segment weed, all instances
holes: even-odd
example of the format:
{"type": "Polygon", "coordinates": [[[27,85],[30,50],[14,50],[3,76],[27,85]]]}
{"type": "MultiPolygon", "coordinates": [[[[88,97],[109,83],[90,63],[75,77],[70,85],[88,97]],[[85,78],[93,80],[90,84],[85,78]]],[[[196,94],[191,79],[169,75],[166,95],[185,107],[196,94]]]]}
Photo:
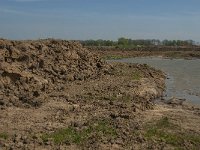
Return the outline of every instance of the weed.
{"type": "Polygon", "coordinates": [[[102,120],[104,121],[99,121],[97,125],[93,127],[94,131],[98,133],[105,135],[103,136],[108,136],[115,137],[117,133],[116,132],[115,128],[114,127],[110,125],[108,121],[106,121],[102,120]]]}
{"type": "Polygon", "coordinates": [[[158,122],[156,124],[157,127],[160,128],[167,128],[173,126],[173,124],[169,122],[169,121],[168,117],[163,117],[162,119],[158,120],[158,122]]]}
{"type": "Polygon", "coordinates": [[[42,136],[42,138],[44,142],[48,141],[48,139],[54,139],[52,140],[56,143],[54,144],[58,144],[66,142],[70,142],[74,143],[79,144],[85,140],[87,138],[91,131],[89,130],[91,129],[86,129],[79,132],[74,129],[75,128],[70,127],[69,128],[63,129],[61,129],[55,132],[50,134],[46,134],[42,136]]]}
{"type": "Polygon", "coordinates": [[[95,133],[100,136],[111,137],[117,136],[116,135],[116,133],[115,128],[110,125],[109,122],[105,121],[100,121],[98,122],[93,124],[87,128],[82,130],[78,131],[73,127],[69,127],[65,129],[61,129],[53,133],[47,134],[42,135],[42,138],[44,142],[46,142],[50,139],[52,139],[53,140],[55,144],[59,144],[68,142],[69,143],[81,144],[82,143],[88,139],[92,133],[95,133]]]}
{"type": "Polygon", "coordinates": [[[134,80],[140,80],[141,78],[141,73],[138,71],[137,71],[133,73],[132,78],[134,80]]]}
{"type": "Polygon", "coordinates": [[[123,97],[122,95],[122,100],[126,103],[130,103],[132,101],[133,97],[130,95],[124,95],[123,97]]]}
{"type": "Polygon", "coordinates": [[[8,134],[4,132],[2,133],[0,133],[0,139],[6,139],[4,140],[8,139],[8,134]]]}
{"type": "Polygon", "coordinates": [[[192,132],[185,132],[181,133],[180,131],[180,127],[170,122],[168,118],[167,117],[163,117],[165,118],[162,118],[156,122],[150,125],[147,125],[145,131],[146,129],[144,136],[149,140],[154,140],[152,139],[159,141],[157,142],[162,141],[173,146],[178,149],[182,148],[181,147],[184,143],[186,141],[194,144],[194,148],[200,146],[200,135],[195,134],[197,135],[190,133],[192,132]]]}
{"type": "Polygon", "coordinates": [[[114,101],[118,100],[117,94],[112,94],[114,95],[107,95],[99,97],[99,99],[106,100],[114,101]]]}

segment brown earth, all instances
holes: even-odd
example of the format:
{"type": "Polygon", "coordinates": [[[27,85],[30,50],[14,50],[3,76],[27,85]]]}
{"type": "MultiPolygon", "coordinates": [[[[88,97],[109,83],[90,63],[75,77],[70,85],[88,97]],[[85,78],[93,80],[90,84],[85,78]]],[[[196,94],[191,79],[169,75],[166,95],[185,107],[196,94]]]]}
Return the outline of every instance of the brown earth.
{"type": "Polygon", "coordinates": [[[121,49],[101,47],[88,47],[89,50],[93,52],[98,53],[101,58],[108,59],[117,59],[129,57],[141,57],[152,56],[156,56],[170,58],[183,58],[187,59],[200,58],[200,52],[199,47],[197,51],[195,48],[191,48],[177,49],[172,47],[162,48],[153,48],[153,46],[150,50],[148,47],[144,48],[126,49],[121,49]]]}
{"type": "Polygon", "coordinates": [[[174,149],[178,148],[187,149],[198,149],[200,146],[200,109],[175,99],[173,99],[166,104],[154,103],[155,99],[161,97],[165,87],[164,85],[165,75],[160,71],[146,65],[113,63],[109,64],[103,61],[95,54],[82,47],[79,43],[71,41],[56,40],[48,39],[50,40],[28,41],[16,41],[0,40],[0,136],[0,149],[38,149],[117,149],[174,149]]]}
{"type": "Polygon", "coordinates": [[[1,74],[0,85],[1,90],[0,93],[0,102],[2,105],[11,106],[11,105],[18,106],[38,106],[47,99],[45,95],[53,91],[62,90],[67,83],[76,80],[83,80],[91,78],[95,78],[109,71],[109,66],[95,55],[90,52],[82,47],[79,43],[71,41],[53,40],[29,41],[16,41],[0,40],[0,66],[1,74]]]}

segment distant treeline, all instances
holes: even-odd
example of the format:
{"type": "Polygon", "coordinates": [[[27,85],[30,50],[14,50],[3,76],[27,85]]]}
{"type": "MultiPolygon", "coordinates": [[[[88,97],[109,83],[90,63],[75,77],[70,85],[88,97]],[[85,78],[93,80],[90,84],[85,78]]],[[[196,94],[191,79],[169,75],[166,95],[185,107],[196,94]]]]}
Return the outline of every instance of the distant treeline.
{"type": "Polygon", "coordinates": [[[192,40],[163,40],[163,41],[156,39],[139,39],[135,40],[122,37],[117,40],[118,41],[106,40],[101,40],[103,39],[95,40],[89,40],[81,41],[81,43],[85,46],[107,46],[124,47],[134,47],[151,46],[193,46],[197,44],[192,40]]]}

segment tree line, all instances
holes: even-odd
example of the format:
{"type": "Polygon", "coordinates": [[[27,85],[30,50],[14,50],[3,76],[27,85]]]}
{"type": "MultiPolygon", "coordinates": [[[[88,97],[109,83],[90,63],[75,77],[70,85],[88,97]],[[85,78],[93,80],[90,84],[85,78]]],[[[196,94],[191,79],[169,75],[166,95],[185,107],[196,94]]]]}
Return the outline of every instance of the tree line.
{"type": "Polygon", "coordinates": [[[127,38],[122,37],[117,40],[118,41],[106,40],[101,40],[103,39],[95,40],[89,40],[81,41],[81,43],[85,46],[104,46],[127,47],[132,47],[149,46],[193,46],[197,44],[192,40],[161,40],[163,41],[156,39],[137,39],[135,40],[127,38]]]}

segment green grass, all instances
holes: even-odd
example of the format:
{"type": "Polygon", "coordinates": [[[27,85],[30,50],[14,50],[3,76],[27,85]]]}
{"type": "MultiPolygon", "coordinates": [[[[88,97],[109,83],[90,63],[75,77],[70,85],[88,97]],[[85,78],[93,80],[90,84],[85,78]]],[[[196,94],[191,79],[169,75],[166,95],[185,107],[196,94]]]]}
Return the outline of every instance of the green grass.
{"type": "Polygon", "coordinates": [[[140,72],[139,71],[135,71],[132,76],[132,79],[135,80],[140,80],[141,78],[142,77],[140,72]]]}
{"type": "Polygon", "coordinates": [[[53,140],[55,144],[59,144],[68,142],[69,143],[74,143],[79,144],[85,140],[88,136],[90,132],[90,130],[88,129],[84,130],[80,132],[76,131],[74,128],[70,127],[69,128],[63,129],[61,129],[53,133],[49,134],[44,134],[42,137],[43,141],[46,142],[50,139],[52,139],[53,140]]]}
{"type": "Polygon", "coordinates": [[[182,140],[178,135],[164,131],[156,129],[157,128],[151,128],[153,129],[149,129],[146,134],[145,136],[149,138],[155,137],[159,139],[156,140],[167,142],[165,143],[170,144],[174,146],[179,146],[181,144],[182,140]]]}
{"type": "Polygon", "coordinates": [[[144,136],[150,141],[155,140],[158,142],[164,142],[173,146],[178,149],[182,148],[183,147],[185,142],[190,143],[192,144],[194,149],[200,146],[200,135],[196,134],[186,131],[181,131],[180,127],[170,122],[168,118],[166,117],[164,117],[152,124],[146,126],[145,128],[145,132],[144,136]]]}
{"type": "Polygon", "coordinates": [[[0,139],[6,139],[4,140],[8,139],[8,134],[4,132],[2,133],[0,133],[0,139]]]}
{"type": "Polygon", "coordinates": [[[65,129],[61,129],[49,134],[46,134],[42,135],[42,139],[45,143],[46,142],[50,139],[52,139],[53,140],[55,144],[68,143],[72,143],[79,144],[83,143],[89,138],[92,133],[94,133],[98,136],[102,136],[106,137],[111,138],[116,136],[116,132],[115,128],[111,125],[110,125],[108,121],[99,121],[95,123],[94,123],[88,127],[79,131],[77,130],[73,127],[69,127],[65,129]]]}
{"type": "Polygon", "coordinates": [[[102,134],[104,136],[115,137],[117,134],[116,129],[111,125],[110,125],[108,121],[99,121],[97,124],[92,127],[94,132],[99,133],[97,134],[102,134]]]}
{"type": "Polygon", "coordinates": [[[169,122],[169,121],[168,117],[163,117],[163,118],[159,120],[156,122],[156,126],[159,128],[164,128],[175,127],[175,125],[169,122]]]}

